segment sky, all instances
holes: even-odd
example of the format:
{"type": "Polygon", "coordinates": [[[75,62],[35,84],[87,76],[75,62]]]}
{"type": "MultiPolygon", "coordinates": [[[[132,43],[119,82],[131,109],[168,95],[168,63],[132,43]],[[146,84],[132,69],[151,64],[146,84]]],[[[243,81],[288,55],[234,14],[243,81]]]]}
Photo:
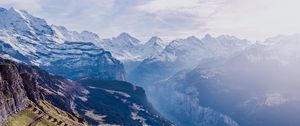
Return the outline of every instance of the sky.
{"type": "Polygon", "coordinates": [[[184,38],[190,36],[194,36],[201,37],[208,33],[214,36],[225,34],[232,35],[242,38],[248,39],[252,41],[260,40],[261,41],[267,38],[281,34],[289,34],[300,33],[300,0],[0,0],[0,6],[8,8],[11,7],[18,9],[27,11],[35,16],[43,18],[50,24],[61,25],[66,27],[71,30],[81,31],[86,30],[97,33],[100,37],[105,38],[116,36],[122,32],[126,32],[139,39],[146,40],[153,36],[158,36],[166,40],[170,40],[178,38],[184,38]]]}

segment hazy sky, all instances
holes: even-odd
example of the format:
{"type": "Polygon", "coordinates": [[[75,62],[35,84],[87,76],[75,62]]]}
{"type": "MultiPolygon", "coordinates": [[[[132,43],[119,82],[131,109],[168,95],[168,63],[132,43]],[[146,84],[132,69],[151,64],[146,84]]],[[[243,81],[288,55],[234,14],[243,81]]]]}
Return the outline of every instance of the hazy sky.
{"type": "Polygon", "coordinates": [[[300,33],[300,0],[0,0],[0,5],[7,8],[12,6],[18,9],[26,10],[36,16],[44,18],[51,24],[61,25],[65,26],[69,29],[78,31],[87,30],[94,32],[105,38],[115,36],[122,32],[126,32],[140,39],[146,39],[152,36],[159,36],[167,40],[194,35],[200,37],[207,33],[214,35],[228,34],[252,40],[262,40],[268,37],[280,34],[285,34],[300,33]]]}

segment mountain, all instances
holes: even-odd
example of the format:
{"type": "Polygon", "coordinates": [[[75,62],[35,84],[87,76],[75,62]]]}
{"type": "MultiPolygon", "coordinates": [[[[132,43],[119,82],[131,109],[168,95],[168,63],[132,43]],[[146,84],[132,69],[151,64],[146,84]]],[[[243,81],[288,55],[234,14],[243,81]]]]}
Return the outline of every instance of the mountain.
{"type": "Polygon", "coordinates": [[[286,36],[283,35],[270,38],[263,42],[259,42],[251,45],[246,49],[226,59],[220,60],[206,64],[201,63],[190,69],[180,71],[168,78],[148,87],[147,90],[151,100],[158,109],[167,117],[182,125],[195,126],[200,124],[205,120],[212,121],[209,125],[220,125],[214,123],[231,121],[231,125],[236,124],[244,126],[259,126],[274,125],[278,126],[293,125],[300,125],[299,118],[300,110],[296,107],[300,105],[299,98],[299,65],[300,61],[299,52],[300,44],[299,46],[300,34],[295,34],[286,36]],[[196,122],[193,124],[188,124],[185,122],[196,122]],[[164,96],[162,99],[160,96],[164,96]]]}
{"type": "Polygon", "coordinates": [[[125,62],[128,60],[131,61],[138,61],[143,59],[142,55],[141,55],[139,47],[142,45],[141,41],[131,36],[127,33],[121,33],[119,36],[111,38],[112,39],[104,39],[103,42],[98,44],[98,46],[110,51],[111,53],[112,51],[113,56],[122,61],[125,62]]]}
{"type": "Polygon", "coordinates": [[[161,51],[166,47],[165,42],[163,42],[163,40],[158,37],[151,37],[147,42],[143,42],[133,37],[127,33],[122,33],[118,36],[110,39],[104,39],[101,41],[97,41],[96,45],[102,48],[111,52],[113,57],[116,57],[116,59],[120,60],[124,65],[127,73],[129,73],[134,69],[145,59],[154,55],[161,53],[161,51]]]}
{"type": "MultiPolygon", "coordinates": [[[[221,111],[215,110],[215,106],[208,106],[207,104],[203,104],[211,101],[211,97],[210,92],[219,91],[213,88],[216,84],[212,83],[208,83],[197,75],[192,75],[190,71],[181,71],[176,74],[170,78],[165,80],[158,83],[154,83],[146,88],[151,100],[158,110],[166,116],[177,124],[183,126],[239,126],[239,123],[226,113],[222,113],[221,111]],[[165,97],[159,97],[163,95],[165,97]],[[212,85],[211,87],[207,86],[212,85]],[[207,99],[200,99],[205,98],[207,99]]],[[[226,106],[222,103],[227,101],[218,101],[217,105],[222,106],[226,106]]]]}
{"type": "Polygon", "coordinates": [[[78,42],[76,41],[87,42],[96,42],[101,41],[101,38],[95,33],[94,33],[87,31],[83,31],[79,33],[75,31],[70,31],[66,28],[62,26],[51,25],[51,27],[55,33],[55,37],[58,39],[56,40],[63,43],[65,41],[73,41],[78,42]]]}
{"type": "Polygon", "coordinates": [[[147,126],[170,126],[175,125],[160,115],[152,106],[148,101],[145,92],[143,88],[135,86],[127,82],[115,81],[110,81],[96,80],[92,78],[88,78],[79,81],[86,88],[87,92],[85,92],[81,95],[75,101],[76,106],[76,110],[80,113],[87,116],[87,120],[93,124],[101,124],[105,123],[121,125],[128,126],[136,126],[140,125],[147,126]]]}
{"type": "Polygon", "coordinates": [[[166,46],[166,45],[161,38],[160,38],[156,36],[155,36],[153,37],[152,37],[143,45],[142,50],[144,57],[147,58],[152,56],[157,55],[163,51],[163,50],[166,46]]]}
{"type": "Polygon", "coordinates": [[[0,58],[0,78],[1,88],[0,93],[1,101],[0,112],[1,118],[0,122],[3,124],[5,122],[9,125],[27,125],[30,123],[38,125],[45,125],[49,124],[56,125],[64,124],[77,126],[90,124],[95,125],[103,124],[104,125],[122,125],[126,126],[133,125],[147,125],[168,126],[173,124],[159,115],[148,101],[145,93],[143,89],[126,82],[118,81],[104,81],[96,78],[90,79],[86,78],[76,82],[49,73],[34,66],[29,66],[23,63],[19,63],[6,59],[0,58]]]}
{"type": "Polygon", "coordinates": [[[122,33],[118,36],[110,39],[103,39],[103,41],[98,43],[97,45],[112,52],[113,56],[125,63],[128,62],[141,61],[144,59],[156,54],[160,53],[163,49],[166,46],[161,38],[155,36],[150,38],[147,42],[142,42],[139,40],[133,37],[127,33],[122,33]]]}
{"type": "Polygon", "coordinates": [[[2,19],[0,22],[0,50],[7,53],[14,58],[29,64],[38,66],[50,72],[72,79],[78,79],[84,77],[96,77],[100,79],[125,80],[125,71],[122,63],[113,57],[110,52],[104,50],[96,46],[91,42],[81,42],[84,41],[96,39],[98,38],[98,36],[89,32],[76,33],[68,30],[62,27],[52,26],[48,25],[46,21],[42,19],[33,16],[24,11],[20,11],[13,8],[8,9],[0,8],[0,15],[2,19]]]}
{"type": "Polygon", "coordinates": [[[200,63],[204,64],[213,65],[209,62],[216,60],[227,58],[249,47],[250,46],[250,42],[246,40],[242,40],[231,36],[220,36],[216,38],[211,37],[210,35],[206,35],[203,39],[199,39],[193,36],[189,37],[185,39],[178,39],[173,41],[165,47],[163,51],[157,55],[152,56],[142,61],[142,63],[135,69],[129,74],[129,81],[140,84],[143,83],[151,82],[154,80],[159,80],[167,78],[172,75],[181,70],[191,68],[200,63]],[[162,73],[158,74],[155,73],[162,73]]]}

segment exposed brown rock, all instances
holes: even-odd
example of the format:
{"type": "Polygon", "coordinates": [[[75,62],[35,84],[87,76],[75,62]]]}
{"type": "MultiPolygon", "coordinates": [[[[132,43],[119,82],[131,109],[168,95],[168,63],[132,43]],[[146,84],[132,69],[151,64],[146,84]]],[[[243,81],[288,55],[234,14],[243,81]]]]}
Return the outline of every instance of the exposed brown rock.
{"type": "Polygon", "coordinates": [[[25,99],[27,98],[26,93],[24,89],[24,87],[22,83],[22,78],[21,78],[17,69],[16,66],[9,64],[4,64],[0,65],[0,122],[5,121],[9,116],[9,115],[20,112],[21,111],[26,108],[25,99]]]}
{"type": "Polygon", "coordinates": [[[38,82],[33,76],[28,73],[22,73],[21,76],[23,80],[23,84],[27,95],[30,100],[37,104],[39,104],[40,96],[40,91],[38,89],[38,82]]]}

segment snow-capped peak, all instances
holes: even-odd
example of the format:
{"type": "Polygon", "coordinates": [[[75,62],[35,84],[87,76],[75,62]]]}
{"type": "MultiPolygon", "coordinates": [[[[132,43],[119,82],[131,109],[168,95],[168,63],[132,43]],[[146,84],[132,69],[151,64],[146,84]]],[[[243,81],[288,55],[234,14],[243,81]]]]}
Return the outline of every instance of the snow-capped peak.
{"type": "Polygon", "coordinates": [[[166,46],[164,42],[163,44],[163,40],[160,38],[156,36],[154,36],[150,38],[145,45],[148,46],[156,46],[165,47],[166,46]]]}
{"type": "Polygon", "coordinates": [[[216,39],[209,34],[207,34],[200,40],[205,41],[212,41],[216,39]]]}
{"type": "Polygon", "coordinates": [[[84,30],[86,31],[83,31],[79,34],[83,37],[81,38],[84,39],[84,40],[92,42],[92,41],[101,38],[95,33],[91,32],[84,30]]]}
{"type": "Polygon", "coordinates": [[[79,32],[74,31],[70,31],[66,28],[62,26],[51,25],[51,28],[55,31],[55,35],[57,39],[61,39],[59,41],[63,42],[66,41],[74,41],[91,42],[99,42],[101,41],[99,36],[95,33],[87,31],[83,31],[79,33],[79,32]]]}
{"type": "Polygon", "coordinates": [[[183,40],[186,41],[190,41],[199,42],[201,40],[199,39],[198,38],[194,36],[191,36],[183,40]]]}
{"type": "Polygon", "coordinates": [[[8,9],[8,10],[4,8],[1,8],[0,13],[1,20],[0,21],[0,29],[9,30],[11,30],[19,33],[20,34],[26,35],[28,36],[47,35],[52,35],[53,33],[52,29],[50,27],[45,20],[35,17],[31,15],[25,11],[21,11],[13,8],[8,9]]]}
{"type": "Polygon", "coordinates": [[[117,37],[112,39],[114,40],[111,42],[115,42],[118,43],[122,45],[123,44],[129,44],[131,46],[135,46],[142,43],[137,39],[133,37],[127,33],[124,32],[122,33],[117,37]]]}

